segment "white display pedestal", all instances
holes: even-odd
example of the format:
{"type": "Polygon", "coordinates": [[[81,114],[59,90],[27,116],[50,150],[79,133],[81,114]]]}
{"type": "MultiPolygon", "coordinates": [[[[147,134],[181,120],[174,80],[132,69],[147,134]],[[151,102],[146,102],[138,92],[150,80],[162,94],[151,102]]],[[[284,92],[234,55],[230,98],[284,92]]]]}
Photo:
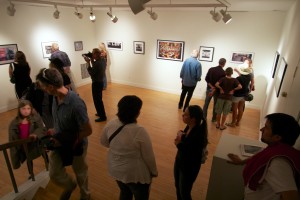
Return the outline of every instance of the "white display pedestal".
{"type": "Polygon", "coordinates": [[[235,165],[227,163],[228,158],[227,154],[231,153],[235,154],[239,156],[243,159],[248,158],[241,155],[240,144],[247,144],[259,146],[266,147],[266,144],[256,140],[252,140],[238,136],[233,135],[224,133],[220,140],[213,158],[209,182],[206,200],[242,200],[244,195],[244,186],[243,182],[242,173],[244,166],[239,165],[235,165]]]}

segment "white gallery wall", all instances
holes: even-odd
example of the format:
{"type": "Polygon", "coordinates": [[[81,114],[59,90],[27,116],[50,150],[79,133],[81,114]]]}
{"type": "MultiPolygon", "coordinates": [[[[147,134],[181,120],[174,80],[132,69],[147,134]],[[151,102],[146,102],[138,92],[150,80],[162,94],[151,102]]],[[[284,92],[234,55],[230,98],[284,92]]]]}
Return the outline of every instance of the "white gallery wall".
{"type": "MultiPolygon", "coordinates": [[[[67,52],[72,62],[72,69],[77,87],[90,82],[90,79],[81,79],[80,64],[84,63],[81,54],[92,50],[101,41],[105,42],[109,40],[123,42],[123,51],[117,51],[109,50],[110,64],[107,74],[110,80],[114,82],[178,94],[178,98],[181,91],[181,82],[179,74],[183,62],[156,59],[156,47],[157,39],[185,41],[184,59],[188,58],[192,50],[202,46],[215,47],[213,62],[202,62],[202,80],[197,86],[193,97],[204,99],[206,86],[204,79],[209,68],[217,65],[219,58],[223,57],[228,60],[226,67],[233,67],[237,65],[229,62],[232,51],[254,52],[255,84],[257,88],[254,92],[255,100],[246,105],[253,108],[262,109],[268,96],[266,95],[272,67],[274,55],[279,46],[286,21],[289,12],[276,11],[270,12],[232,12],[233,21],[226,25],[221,21],[217,23],[212,20],[208,10],[196,11],[157,11],[158,19],[154,22],[145,11],[135,15],[130,11],[113,10],[114,14],[118,16],[119,20],[116,24],[111,22],[106,14],[107,11],[95,10],[97,18],[95,24],[88,20],[89,10],[84,10],[84,18],[80,20],[74,14],[74,8],[59,7],[61,14],[60,19],[54,19],[52,15],[54,11],[53,7],[32,7],[20,5],[16,5],[16,13],[14,17],[7,16],[5,9],[8,5],[7,1],[0,3],[0,21],[1,25],[0,36],[0,44],[18,44],[18,48],[25,53],[32,69],[31,75],[34,80],[39,69],[48,66],[49,61],[42,56],[41,42],[58,41],[62,50],[67,52]],[[145,55],[133,53],[133,41],[145,41],[145,55]],[[83,51],[74,51],[74,41],[83,41],[83,51]]],[[[0,112],[16,107],[16,102],[13,85],[9,82],[8,71],[8,65],[0,65],[0,72],[1,87],[5,89],[0,91],[0,112]]]]}

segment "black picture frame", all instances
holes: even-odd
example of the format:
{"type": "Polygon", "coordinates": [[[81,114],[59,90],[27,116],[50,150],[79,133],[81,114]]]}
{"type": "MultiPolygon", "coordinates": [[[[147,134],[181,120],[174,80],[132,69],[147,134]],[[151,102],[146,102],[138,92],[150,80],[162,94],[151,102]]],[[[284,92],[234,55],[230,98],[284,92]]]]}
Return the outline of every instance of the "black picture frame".
{"type": "Polygon", "coordinates": [[[13,62],[14,62],[15,55],[18,50],[17,44],[6,44],[4,45],[0,45],[0,65],[9,64],[13,62]]]}
{"type": "Polygon", "coordinates": [[[181,61],[182,63],[184,56],[184,48],[185,42],[183,41],[164,40],[163,40],[157,40],[157,50],[156,55],[157,59],[171,60],[174,61],[181,61]]]}
{"type": "Polygon", "coordinates": [[[143,41],[134,41],[133,44],[133,50],[135,54],[145,54],[145,42],[143,41]]]}
{"type": "Polygon", "coordinates": [[[214,51],[214,47],[200,46],[199,51],[199,56],[198,60],[200,61],[204,61],[211,62],[213,61],[214,51]]]}
{"type": "Polygon", "coordinates": [[[276,51],[275,54],[274,60],[271,72],[272,79],[273,78],[275,77],[276,70],[278,65],[278,60],[279,62],[280,55],[278,51],[276,51]]]}
{"type": "Polygon", "coordinates": [[[281,89],[284,79],[284,78],[287,68],[288,65],[285,59],[282,57],[278,70],[276,74],[275,87],[276,92],[276,96],[279,97],[279,96],[281,89]]]}

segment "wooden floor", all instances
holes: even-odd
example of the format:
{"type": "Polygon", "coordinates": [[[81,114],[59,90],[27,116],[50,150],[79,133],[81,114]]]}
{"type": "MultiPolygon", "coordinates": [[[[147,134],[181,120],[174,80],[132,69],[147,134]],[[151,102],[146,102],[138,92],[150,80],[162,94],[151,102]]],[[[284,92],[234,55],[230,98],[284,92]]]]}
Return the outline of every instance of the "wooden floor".
{"type": "MultiPolygon", "coordinates": [[[[177,95],[123,85],[117,84],[109,84],[107,89],[103,93],[103,98],[108,120],[113,119],[116,115],[118,101],[125,95],[138,95],[143,101],[143,105],[138,122],[147,129],[152,140],[155,155],[159,174],[153,181],[151,188],[150,199],[155,200],[172,200],[176,199],[173,175],[173,165],[176,152],[176,148],[173,142],[177,131],[186,127],[182,121],[182,111],[178,109],[179,94],[177,95]]],[[[106,157],[107,149],[101,146],[99,140],[105,122],[97,123],[94,122],[96,112],[93,104],[91,92],[91,85],[89,84],[78,88],[79,93],[86,103],[88,108],[88,112],[93,129],[93,133],[89,138],[89,146],[87,158],[89,167],[89,185],[93,200],[117,200],[119,192],[117,185],[113,179],[108,175],[106,157]]],[[[193,188],[192,195],[194,200],[205,199],[209,178],[212,158],[219,140],[222,133],[229,133],[234,135],[238,135],[252,139],[258,139],[260,111],[246,108],[240,127],[234,128],[229,127],[225,130],[221,131],[215,128],[215,124],[210,121],[211,117],[212,102],[208,112],[208,121],[209,143],[208,147],[209,155],[207,162],[202,167],[193,188]]],[[[13,190],[3,155],[1,153],[0,158],[0,197],[13,190]]],[[[9,123],[16,114],[16,109],[0,114],[1,121],[0,126],[0,143],[4,143],[8,141],[8,136],[7,132],[9,123]]],[[[21,184],[25,182],[29,176],[24,163],[21,168],[14,171],[16,178],[17,184],[21,184]]],[[[34,171],[36,175],[45,168],[42,158],[39,158],[34,161],[34,171]]],[[[192,99],[189,105],[196,104],[203,107],[203,101],[198,99],[192,99]]],[[[78,199],[79,191],[78,186],[72,196],[72,199],[78,199]]],[[[70,173],[73,171],[68,167],[70,173]]],[[[229,114],[228,118],[232,118],[229,114]]]]}

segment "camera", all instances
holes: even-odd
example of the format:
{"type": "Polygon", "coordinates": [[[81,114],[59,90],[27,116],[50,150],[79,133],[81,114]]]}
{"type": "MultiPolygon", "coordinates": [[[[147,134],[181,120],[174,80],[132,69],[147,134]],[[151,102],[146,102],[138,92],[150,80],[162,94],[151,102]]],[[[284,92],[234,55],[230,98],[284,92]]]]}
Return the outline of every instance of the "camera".
{"type": "Polygon", "coordinates": [[[54,136],[48,135],[45,136],[43,136],[40,140],[41,145],[42,147],[47,149],[48,150],[53,150],[55,149],[54,145],[54,141],[50,139],[54,136]]]}
{"type": "Polygon", "coordinates": [[[87,57],[91,59],[92,59],[92,54],[93,53],[89,52],[81,55],[84,57],[87,57]]]}

